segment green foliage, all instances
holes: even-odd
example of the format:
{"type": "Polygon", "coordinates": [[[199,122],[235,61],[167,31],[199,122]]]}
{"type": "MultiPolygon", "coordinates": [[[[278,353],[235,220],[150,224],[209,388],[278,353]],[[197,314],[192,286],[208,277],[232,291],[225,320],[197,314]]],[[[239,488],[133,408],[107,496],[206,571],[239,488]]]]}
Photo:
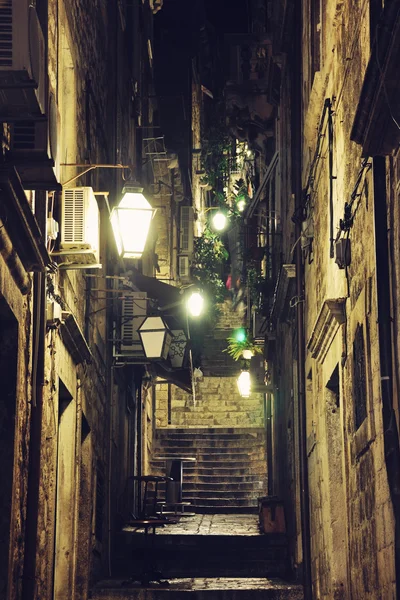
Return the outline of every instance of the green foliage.
{"type": "Polygon", "coordinates": [[[225,120],[224,109],[223,103],[221,106],[216,105],[214,112],[210,115],[208,123],[202,133],[202,141],[201,164],[206,173],[202,178],[202,182],[211,185],[214,190],[217,190],[219,182],[223,179],[228,170],[229,155],[229,151],[231,147],[231,142],[225,120]]]}
{"type": "Polygon", "coordinates": [[[260,347],[255,345],[253,339],[248,335],[244,340],[240,341],[235,337],[227,337],[228,347],[222,352],[227,352],[235,361],[242,360],[242,354],[244,350],[251,350],[254,355],[263,353],[263,349],[260,347]]]}
{"type": "Polygon", "coordinates": [[[193,270],[192,271],[193,275],[201,285],[213,302],[211,303],[222,303],[226,296],[226,288],[220,274],[223,270],[224,263],[228,259],[229,255],[222,241],[217,235],[207,228],[201,237],[195,238],[194,245],[193,270]]]}

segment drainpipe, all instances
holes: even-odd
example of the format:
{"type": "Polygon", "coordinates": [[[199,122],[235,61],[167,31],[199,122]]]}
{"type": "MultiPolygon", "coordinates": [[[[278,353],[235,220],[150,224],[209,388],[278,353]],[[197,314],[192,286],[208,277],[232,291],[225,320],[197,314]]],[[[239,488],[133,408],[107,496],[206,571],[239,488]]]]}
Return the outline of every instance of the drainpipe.
{"type": "Polygon", "coordinates": [[[272,496],[274,491],[273,470],[273,465],[272,454],[273,450],[272,445],[272,394],[269,392],[264,395],[265,403],[266,436],[267,449],[267,463],[268,483],[267,492],[268,496],[272,496]]]}
{"type": "MultiPolygon", "coordinates": [[[[137,391],[137,439],[136,443],[137,447],[137,469],[136,473],[138,477],[142,476],[142,409],[142,376],[138,373],[136,378],[135,376],[137,391]]],[[[137,486],[137,509],[136,514],[140,516],[141,506],[141,486],[140,481],[137,486]]]]}
{"type": "Polygon", "coordinates": [[[22,600],[34,600],[36,590],[36,570],[37,536],[39,504],[41,457],[41,438],[43,403],[44,369],[45,309],[45,279],[42,273],[34,273],[33,303],[34,310],[33,319],[33,345],[32,378],[32,396],[30,430],[28,480],[27,505],[25,533],[24,565],[23,569],[22,600]]]}
{"type": "MultiPolygon", "coordinates": [[[[305,371],[305,339],[304,316],[304,303],[300,301],[297,305],[297,347],[299,434],[300,492],[303,571],[304,600],[312,600],[311,558],[310,537],[310,515],[309,498],[306,420],[305,371]]],[[[294,15],[294,42],[292,54],[292,132],[293,138],[292,149],[293,187],[295,195],[295,213],[297,217],[295,223],[295,239],[299,239],[302,233],[300,216],[303,211],[302,178],[302,41],[302,1],[295,2],[294,15]]],[[[301,244],[296,245],[296,292],[299,299],[304,298],[304,270],[301,244]]]]}
{"type": "Polygon", "coordinates": [[[395,566],[397,586],[396,591],[396,599],[400,599],[400,457],[399,438],[396,417],[393,405],[392,332],[390,297],[390,272],[388,242],[386,179],[385,157],[375,157],[373,162],[374,207],[375,229],[376,273],[378,322],[382,409],[384,436],[384,449],[387,474],[395,521],[395,566]]]}

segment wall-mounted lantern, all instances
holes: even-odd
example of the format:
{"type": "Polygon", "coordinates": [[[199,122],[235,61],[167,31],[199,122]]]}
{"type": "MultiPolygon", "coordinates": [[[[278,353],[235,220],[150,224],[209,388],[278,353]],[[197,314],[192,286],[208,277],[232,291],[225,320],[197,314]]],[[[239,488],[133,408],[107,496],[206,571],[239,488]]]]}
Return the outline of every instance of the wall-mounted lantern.
{"type": "Polygon", "coordinates": [[[153,360],[159,360],[167,358],[173,335],[163,318],[159,316],[151,316],[146,318],[138,330],[141,340],[146,358],[153,360]]]}
{"type": "Polygon", "coordinates": [[[143,188],[128,183],[123,189],[123,196],[118,206],[112,210],[110,218],[117,246],[118,252],[122,258],[129,259],[129,258],[136,259],[141,257],[144,250],[150,227],[155,211],[143,194],[143,188]]]}

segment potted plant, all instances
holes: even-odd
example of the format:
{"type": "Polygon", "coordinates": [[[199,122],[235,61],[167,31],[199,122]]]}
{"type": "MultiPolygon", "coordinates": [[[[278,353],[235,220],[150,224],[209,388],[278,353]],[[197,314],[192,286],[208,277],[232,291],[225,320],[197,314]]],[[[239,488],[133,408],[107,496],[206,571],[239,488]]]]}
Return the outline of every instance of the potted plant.
{"type": "Polygon", "coordinates": [[[236,361],[243,359],[248,360],[253,356],[257,354],[263,354],[263,348],[255,344],[254,339],[250,336],[246,335],[243,339],[236,336],[227,337],[228,347],[222,352],[226,352],[236,361]]]}

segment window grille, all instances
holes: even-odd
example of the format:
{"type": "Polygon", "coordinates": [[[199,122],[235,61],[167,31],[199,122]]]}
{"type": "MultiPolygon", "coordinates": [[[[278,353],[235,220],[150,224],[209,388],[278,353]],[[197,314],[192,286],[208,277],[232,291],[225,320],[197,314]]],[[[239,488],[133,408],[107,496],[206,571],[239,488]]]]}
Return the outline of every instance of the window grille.
{"type": "Polygon", "coordinates": [[[95,515],[95,537],[97,541],[102,542],[103,536],[103,521],[104,513],[105,491],[105,483],[104,470],[100,462],[98,462],[96,472],[96,492],[95,515]]]}
{"type": "Polygon", "coordinates": [[[367,394],[366,375],[365,352],[363,330],[363,326],[358,324],[353,343],[353,395],[354,401],[355,429],[357,430],[366,418],[367,412],[367,394]]]}

